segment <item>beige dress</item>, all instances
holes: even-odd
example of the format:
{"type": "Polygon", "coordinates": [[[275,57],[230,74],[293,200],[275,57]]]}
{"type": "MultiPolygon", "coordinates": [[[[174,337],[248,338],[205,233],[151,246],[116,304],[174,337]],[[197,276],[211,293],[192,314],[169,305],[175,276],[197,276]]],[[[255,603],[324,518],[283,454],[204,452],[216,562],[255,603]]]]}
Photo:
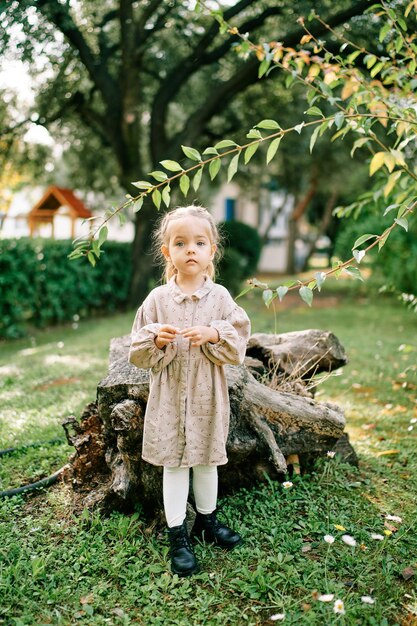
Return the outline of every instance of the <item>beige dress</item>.
{"type": "Polygon", "coordinates": [[[153,465],[173,467],[191,467],[195,465],[221,465],[227,463],[226,446],[229,423],[229,400],[224,365],[237,365],[243,362],[250,331],[250,321],[244,310],[236,304],[227,290],[206,277],[204,285],[190,296],[180,291],[174,276],[168,283],[153,290],[139,308],[132,328],[132,341],[129,356],[130,362],[141,368],[150,368],[150,391],[145,417],[142,458],[153,465]],[[220,339],[216,344],[208,343],[200,347],[191,347],[189,340],[178,335],[173,343],[161,350],[156,347],[154,340],[162,324],[169,324],[181,329],[197,325],[210,326],[218,331],[220,339]]]}

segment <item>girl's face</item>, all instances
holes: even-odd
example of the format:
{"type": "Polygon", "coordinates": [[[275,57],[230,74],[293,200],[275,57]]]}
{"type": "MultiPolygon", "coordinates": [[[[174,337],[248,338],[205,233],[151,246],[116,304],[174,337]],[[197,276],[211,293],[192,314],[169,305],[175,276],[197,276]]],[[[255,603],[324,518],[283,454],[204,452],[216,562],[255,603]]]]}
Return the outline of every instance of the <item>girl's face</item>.
{"type": "Polygon", "coordinates": [[[161,247],[161,251],[166,258],[171,260],[180,277],[196,278],[200,276],[203,277],[211,260],[213,259],[217,246],[212,242],[211,237],[210,224],[206,219],[194,216],[185,216],[185,217],[173,220],[168,224],[167,231],[167,236],[168,244],[161,247]]]}

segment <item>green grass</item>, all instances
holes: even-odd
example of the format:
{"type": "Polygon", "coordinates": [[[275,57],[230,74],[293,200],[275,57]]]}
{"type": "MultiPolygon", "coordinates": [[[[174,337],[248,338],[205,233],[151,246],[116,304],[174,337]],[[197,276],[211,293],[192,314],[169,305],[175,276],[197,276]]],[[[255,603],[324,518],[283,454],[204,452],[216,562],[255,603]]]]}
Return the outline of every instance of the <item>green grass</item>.
{"type": "MultiPolygon", "coordinates": [[[[285,624],[329,625],[333,624],[387,626],[417,623],[416,574],[406,581],[406,568],[417,568],[416,424],[410,431],[411,420],[417,417],[416,389],[417,317],[394,300],[350,283],[328,287],[312,309],[292,297],[274,311],[266,309],[254,293],[240,300],[251,316],[254,331],[279,332],[309,328],[326,328],[338,336],[346,349],[351,363],[319,387],[318,400],[336,402],[346,410],[347,429],[360,458],[360,471],[340,464],[336,459],[323,459],[311,475],[293,478],[293,488],[285,490],[279,483],[269,482],[250,491],[242,490],[223,501],[225,519],[245,537],[245,544],[230,554],[209,546],[197,545],[196,552],[202,566],[201,573],[187,580],[169,574],[167,537],[149,534],[140,512],[127,516],[116,512],[108,519],[87,515],[77,518],[72,514],[70,489],[61,484],[37,495],[0,500],[0,623],[16,626],[36,624],[121,624],[208,625],[273,624],[269,616],[285,612],[285,624]],[[345,602],[345,615],[334,614],[333,604],[317,601],[317,594],[331,593],[345,602]],[[353,548],[341,541],[343,533],[355,537],[357,544],[353,548]],[[388,513],[402,516],[402,523],[388,522],[384,516],[388,513]],[[324,534],[332,534],[336,540],[331,546],[323,541],[324,534]],[[363,604],[360,596],[373,596],[375,605],[363,604]],[[383,542],[371,538],[371,532],[385,536],[383,542]],[[334,525],[342,525],[347,531],[337,530],[334,525]]],[[[134,316],[132,312],[122,315],[36,333],[27,339],[1,344],[0,375],[0,448],[63,437],[61,423],[70,413],[79,416],[86,404],[95,398],[97,382],[106,374],[109,338],[128,333],[134,316]]],[[[63,443],[21,450],[0,459],[1,490],[50,474],[66,462],[73,449],[63,443]]]]}

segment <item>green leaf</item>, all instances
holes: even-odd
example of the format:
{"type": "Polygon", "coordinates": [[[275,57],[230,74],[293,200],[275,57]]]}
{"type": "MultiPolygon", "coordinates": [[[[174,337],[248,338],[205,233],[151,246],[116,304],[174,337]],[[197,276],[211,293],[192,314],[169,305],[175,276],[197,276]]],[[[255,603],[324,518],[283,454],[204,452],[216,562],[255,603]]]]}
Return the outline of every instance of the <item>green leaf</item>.
{"type": "Polygon", "coordinates": [[[172,160],[165,160],[160,162],[161,165],[166,169],[170,171],[175,172],[182,171],[183,169],[181,165],[177,162],[172,160]]]}
{"type": "Polygon", "coordinates": [[[305,124],[305,122],[303,122],[299,124],[294,127],[294,129],[299,135],[301,132],[301,131],[305,124]]]}
{"type": "Polygon", "coordinates": [[[379,41],[382,43],[385,38],[390,31],[391,29],[391,24],[388,22],[381,28],[379,36],[379,41]]]}
{"type": "Polygon", "coordinates": [[[240,153],[237,153],[231,160],[228,169],[227,178],[227,182],[230,182],[236,173],[238,168],[238,164],[240,153]]]}
{"type": "Polygon", "coordinates": [[[159,189],[154,189],[153,193],[152,194],[152,200],[157,209],[159,210],[161,202],[161,191],[160,193],[159,189]]]}
{"type": "Polygon", "coordinates": [[[95,267],[96,263],[96,259],[92,251],[89,251],[87,254],[87,256],[88,260],[93,267],[95,267]]]}
{"type": "Polygon", "coordinates": [[[374,154],[371,160],[370,166],[370,170],[369,172],[371,177],[378,169],[382,167],[385,161],[385,156],[387,153],[383,151],[381,151],[374,154]]]}
{"type": "Polygon", "coordinates": [[[400,205],[398,204],[390,204],[385,210],[383,214],[383,216],[387,215],[390,211],[395,209],[400,205]]]}
{"type": "Polygon", "coordinates": [[[254,285],[251,284],[245,288],[237,295],[235,299],[237,299],[241,297],[250,291],[251,291],[254,289],[254,285]]]}
{"type": "Polygon", "coordinates": [[[216,144],[214,145],[215,149],[219,149],[229,147],[238,147],[238,144],[235,142],[231,140],[229,140],[225,139],[227,140],[222,140],[216,144]]]}
{"type": "Polygon", "coordinates": [[[333,121],[331,120],[325,120],[325,121],[321,123],[320,128],[320,136],[322,136],[326,130],[326,129],[330,127],[330,121],[333,121]]]}
{"type": "Polygon", "coordinates": [[[310,306],[312,305],[313,297],[313,290],[306,286],[302,286],[299,291],[299,295],[303,300],[305,302],[310,306]]]}
{"type": "Polygon", "coordinates": [[[347,266],[349,267],[344,268],[344,271],[350,275],[354,278],[362,281],[363,283],[364,281],[364,280],[359,269],[357,267],[351,266],[347,266]]]}
{"type": "Polygon", "coordinates": [[[335,124],[337,129],[339,129],[343,126],[344,118],[344,113],[341,111],[337,112],[334,117],[335,124]]]}
{"type": "Polygon", "coordinates": [[[397,217],[398,218],[400,218],[407,212],[408,208],[407,204],[403,204],[398,208],[397,217]]]}
{"type": "Polygon", "coordinates": [[[281,129],[280,125],[275,120],[269,119],[265,119],[255,125],[257,128],[266,129],[272,129],[270,130],[277,129],[277,130],[281,129]]]}
{"type": "Polygon", "coordinates": [[[145,189],[145,190],[153,187],[154,186],[150,183],[146,181],[137,181],[130,183],[134,186],[140,189],[145,189]]]}
{"type": "Polygon", "coordinates": [[[358,251],[359,250],[353,250],[353,255],[358,264],[359,264],[366,254],[366,251],[362,250],[358,251]]]}
{"type": "Polygon", "coordinates": [[[305,113],[308,115],[317,115],[323,117],[323,114],[321,110],[316,106],[311,106],[305,113]]]}
{"type": "Polygon", "coordinates": [[[212,154],[213,155],[217,155],[219,154],[215,147],[208,147],[203,151],[203,155],[208,155],[212,154]]]}
{"type": "Polygon", "coordinates": [[[397,21],[401,28],[406,32],[407,30],[407,24],[404,19],[403,19],[400,17],[398,17],[397,21]]]}
{"type": "Polygon", "coordinates": [[[286,286],[280,286],[276,288],[276,291],[280,301],[281,301],[288,291],[288,287],[286,286]]]}
{"type": "Polygon", "coordinates": [[[264,59],[260,64],[258,72],[258,78],[260,78],[264,75],[265,75],[269,68],[271,63],[271,60],[269,59],[264,59]]]}
{"type": "Polygon", "coordinates": [[[185,155],[190,159],[194,161],[201,161],[201,156],[199,152],[196,149],[182,145],[181,147],[185,155]]]}
{"type": "Polygon", "coordinates": [[[377,59],[378,58],[374,55],[369,54],[367,55],[366,55],[364,60],[368,69],[372,68],[372,66],[376,63],[377,59]]]}
{"type": "Polygon", "coordinates": [[[203,171],[203,167],[201,167],[196,173],[193,179],[193,187],[195,191],[197,191],[200,185],[203,171]]]}
{"type": "Polygon", "coordinates": [[[97,258],[100,258],[100,250],[99,245],[97,240],[93,239],[91,242],[92,246],[92,251],[97,258]]]}
{"type": "Polygon", "coordinates": [[[133,209],[136,213],[142,208],[143,204],[143,196],[134,201],[133,205],[133,209]]]}
{"type": "Polygon", "coordinates": [[[355,51],[348,55],[347,60],[347,61],[350,65],[361,53],[361,50],[355,50],[355,51]]]}
{"type": "Polygon", "coordinates": [[[381,61],[375,65],[372,69],[370,73],[371,77],[375,77],[380,71],[383,67],[384,67],[385,63],[381,61]]]}
{"type": "Polygon", "coordinates": [[[382,250],[381,249],[385,244],[389,236],[391,231],[389,230],[387,230],[381,237],[379,242],[378,245],[378,251],[382,250]]]}
{"type": "Polygon", "coordinates": [[[245,164],[249,163],[249,162],[252,157],[256,152],[259,146],[259,143],[252,143],[254,144],[248,146],[245,151],[244,156],[244,162],[245,164]]]}
{"type": "Polygon", "coordinates": [[[404,41],[402,37],[401,36],[397,36],[395,40],[395,49],[398,54],[402,49],[404,45],[404,41]]]}
{"type": "Polygon", "coordinates": [[[262,139],[262,135],[259,130],[253,128],[247,133],[246,137],[250,139],[262,139]]]}
{"type": "Polygon", "coordinates": [[[361,147],[365,144],[370,140],[370,137],[363,137],[358,139],[353,143],[352,149],[350,153],[350,156],[353,157],[354,153],[355,152],[357,148],[361,147]]]}
{"type": "Polygon", "coordinates": [[[180,188],[182,192],[185,197],[187,196],[190,185],[190,181],[189,177],[185,174],[183,174],[180,178],[180,183],[179,181],[180,188]]]}
{"type": "Polygon", "coordinates": [[[317,272],[316,274],[315,272],[315,277],[317,285],[318,291],[320,292],[323,284],[326,279],[326,273],[322,272],[317,272]]]}
{"type": "Polygon", "coordinates": [[[408,231],[408,223],[407,219],[403,218],[395,218],[395,223],[402,227],[406,231],[408,231]]]}
{"type": "Polygon", "coordinates": [[[162,182],[166,180],[168,177],[166,173],[161,171],[152,171],[154,172],[150,172],[149,175],[156,179],[158,182],[162,182]]]}
{"type": "Polygon", "coordinates": [[[71,253],[67,255],[67,258],[70,260],[74,260],[83,256],[84,256],[83,251],[79,249],[72,251],[71,253]]]}
{"type": "Polygon", "coordinates": [[[310,152],[311,154],[313,149],[319,133],[320,131],[320,126],[317,126],[314,130],[311,136],[310,141],[310,152]]]}
{"type": "Polygon", "coordinates": [[[270,145],[267,152],[266,161],[267,164],[272,160],[276,153],[282,139],[282,135],[273,140],[270,145]]]}
{"type": "Polygon", "coordinates": [[[357,248],[362,244],[371,239],[373,239],[377,237],[377,235],[373,234],[365,234],[361,236],[356,240],[352,249],[353,250],[357,248]]]}
{"type": "Polygon", "coordinates": [[[263,291],[262,296],[264,302],[267,307],[268,307],[276,296],[272,290],[271,289],[267,289],[263,291]]]}
{"type": "Polygon", "coordinates": [[[98,248],[100,248],[107,239],[108,235],[108,227],[104,225],[100,230],[99,232],[98,241],[98,248]]]}
{"type": "Polygon", "coordinates": [[[210,162],[209,167],[209,172],[211,180],[214,180],[221,166],[221,162],[220,158],[214,160],[210,162]]]}
{"type": "Polygon", "coordinates": [[[167,208],[168,206],[169,208],[170,200],[170,186],[168,185],[166,185],[163,190],[162,193],[162,199],[167,208]]]}

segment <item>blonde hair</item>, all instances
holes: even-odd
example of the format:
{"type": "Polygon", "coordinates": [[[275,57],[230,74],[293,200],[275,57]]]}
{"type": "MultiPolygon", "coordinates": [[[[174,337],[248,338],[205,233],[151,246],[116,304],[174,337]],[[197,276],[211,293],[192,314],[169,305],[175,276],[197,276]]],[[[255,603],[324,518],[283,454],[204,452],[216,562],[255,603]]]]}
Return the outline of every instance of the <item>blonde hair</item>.
{"type": "Polygon", "coordinates": [[[153,236],[154,242],[154,252],[157,260],[161,265],[165,265],[164,278],[167,283],[177,272],[177,271],[170,258],[166,258],[161,252],[161,248],[164,244],[167,248],[169,244],[168,227],[172,221],[186,217],[196,217],[204,219],[208,222],[210,229],[210,238],[211,244],[216,244],[217,248],[214,259],[210,261],[207,270],[207,275],[214,280],[215,276],[215,263],[220,255],[220,239],[218,230],[213,218],[207,209],[194,205],[179,207],[166,213],[160,221],[158,227],[153,236]]]}

